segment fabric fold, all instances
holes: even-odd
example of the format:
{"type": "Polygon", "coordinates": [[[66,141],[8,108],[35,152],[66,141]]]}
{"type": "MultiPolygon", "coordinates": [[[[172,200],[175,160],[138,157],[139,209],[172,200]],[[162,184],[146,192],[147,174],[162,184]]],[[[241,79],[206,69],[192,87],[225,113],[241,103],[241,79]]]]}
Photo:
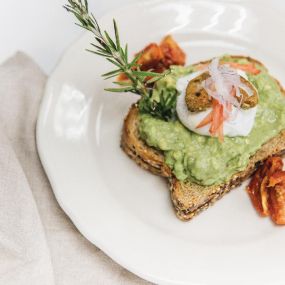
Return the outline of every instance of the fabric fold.
{"type": "Polygon", "coordinates": [[[33,284],[46,285],[79,285],[102,284],[106,285],[119,284],[127,285],[132,284],[149,284],[121,267],[114,262],[96,247],[87,241],[77,230],[57,204],[50,185],[39,159],[36,146],[36,122],[40,104],[44,91],[46,76],[37,65],[29,57],[22,53],[18,53],[0,67],[0,94],[1,98],[0,109],[0,284],[11,285],[33,284]]]}

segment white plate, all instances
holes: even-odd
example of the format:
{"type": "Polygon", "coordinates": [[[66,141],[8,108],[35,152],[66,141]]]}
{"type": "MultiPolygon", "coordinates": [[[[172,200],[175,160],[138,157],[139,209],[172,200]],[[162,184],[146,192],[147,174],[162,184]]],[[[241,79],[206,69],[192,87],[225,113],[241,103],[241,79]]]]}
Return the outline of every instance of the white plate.
{"type": "MultiPolygon", "coordinates": [[[[162,284],[215,285],[256,284],[263,285],[284,284],[285,228],[276,227],[267,219],[259,218],[252,207],[243,186],[234,191],[192,221],[185,223],[177,219],[172,208],[166,183],[163,179],[152,175],[141,169],[123,153],[119,146],[122,123],[130,105],[138,98],[130,94],[110,94],[102,90],[111,86],[111,82],[103,81],[99,74],[109,71],[111,66],[103,59],[84,51],[93,38],[86,34],[67,51],[48,82],[38,122],[37,139],[40,156],[59,203],[85,237],[108,254],[112,258],[127,269],[148,280],[162,284]]],[[[111,31],[112,18],[117,19],[123,42],[128,42],[132,53],[139,50],[149,42],[158,41],[166,34],[173,34],[188,55],[188,63],[227,53],[247,54],[262,60],[280,80],[284,80],[284,29],[285,21],[281,11],[273,11],[269,1],[226,2],[202,1],[173,1],[151,1],[114,11],[100,20],[101,26],[111,31]]]]}

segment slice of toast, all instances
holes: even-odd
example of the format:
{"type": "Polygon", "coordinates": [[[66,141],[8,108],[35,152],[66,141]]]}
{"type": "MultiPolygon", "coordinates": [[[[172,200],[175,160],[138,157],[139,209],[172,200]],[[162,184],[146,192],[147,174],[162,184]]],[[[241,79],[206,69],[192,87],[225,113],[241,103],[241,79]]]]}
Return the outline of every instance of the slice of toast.
{"type": "MultiPolygon", "coordinates": [[[[205,186],[200,185],[190,182],[185,182],[177,180],[169,167],[165,163],[163,153],[153,148],[148,146],[140,139],[138,131],[138,108],[134,104],[130,109],[123,126],[121,142],[121,146],[125,153],[137,163],[141,167],[155,174],[167,178],[170,186],[171,197],[176,214],[179,219],[186,221],[192,218],[203,210],[208,208],[212,204],[232,189],[238,186],[251,175],[262,162],[271,155],[279,155],[285,152],[285,130],[281,132],[276,136],[265,143],[251,158],[246,169],[235,174],[230,178],[228,182],[219,185],[205,186]]],[[[251,62],[261,65],[261,63],[249,57],[237,56],[233,56],[237,58],[245,58],[251,62]]],[[[285,95],[285,91],[277,81],[283,94],[285,95]]],[[[206,63],[208,62],[201,62],[196,65],[206,63]]]]}

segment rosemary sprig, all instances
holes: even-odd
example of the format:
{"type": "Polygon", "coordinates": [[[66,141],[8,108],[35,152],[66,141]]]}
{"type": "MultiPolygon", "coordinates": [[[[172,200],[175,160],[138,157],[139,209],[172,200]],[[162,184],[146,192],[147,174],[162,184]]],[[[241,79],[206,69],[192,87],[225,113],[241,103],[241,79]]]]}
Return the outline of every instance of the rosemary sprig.
{"type": "Polygon", "coordinates": [[[154,98],[146,96],[142,98],[139,102],[139,108],[142,113],[150,114],[151,115],[163,120],[170,121],[175,119],[176,117],[176,108],[175,108],[177,100],[177,92],[175,89],[171,90],[164,90],[162,89],[159,94],[159,101],[154,98]]]}
{"type": "Polygon", "coordinates": [[[123,48],[121,44],[117,25],[115,20],[113,20],[114,32],[115,36],[113,40],[107,31],[102,32],[96,19],[93,14],[89,12],[87,0],[68,0],[68,4],[63,7],[68,11],[72,13],[78,20],[77,25],[93,33],[96,41],[95,43],[91,43],[93,49],[87,49],[88,51],[100,56],[104,57],[117,68],[102,75],[106,79],[115,77],[122,73],[123,73],[128,77],[129,81],[127,82],[112,82],[119,87],[104,89],[111,92],[130,92],[143,96],[139,105],[140,109],[145,111],[150,110],[152,115],[168,120],[168,117],[173,116],[165,116],[163,110],[167,110],[171,109],[171,114],[175,108],[176,100],[165,100],[165,94],[159,95],[160,100],[154,102],[152,99],[153,84],[170,73],[170,70],[163,73],[157,73],[150,71],[141,71],[138,62],[141,54],[138,54],[133,60],[129,61],[128,56],[128,47],[127,43],[123,48]],[[152,78],[148,80],[149,76],[152,78]]]}

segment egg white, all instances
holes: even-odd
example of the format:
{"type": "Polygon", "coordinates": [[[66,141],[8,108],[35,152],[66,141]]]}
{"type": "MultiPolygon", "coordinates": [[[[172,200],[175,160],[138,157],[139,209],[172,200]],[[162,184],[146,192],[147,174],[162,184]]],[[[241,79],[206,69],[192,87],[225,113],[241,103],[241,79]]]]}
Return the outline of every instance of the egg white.
{"type": "MultiPolygon", "coordinates": [[[[207,136],[211,136],[209,131],[210,125],[207,125],[201,128],[197,129],[196,126],[213,110],[210,108],[204,111],[198,112],[190,112],[188,109],[185,101],[186,89],[189,82],[190,81],[204,72],[205,71],[198,71],[181,78],[177,80],[176,87],[180,94],[178,97],[176,109],[178,116],[182,124],[190,130],[198,134],[207,136]]],[[[223,132],[225,136],[233,137],[238,136],[248,136],[252,129],[254,125],[255,118],[257,110],[257,107],[251,108],[247,110],[242,109],[238,109],[235,107],[233,107],[232,115],[224,123],[223,128],[223,132]]],[[[246,73],[238,69],[238,74],[248,80],[246,73]]]]}

